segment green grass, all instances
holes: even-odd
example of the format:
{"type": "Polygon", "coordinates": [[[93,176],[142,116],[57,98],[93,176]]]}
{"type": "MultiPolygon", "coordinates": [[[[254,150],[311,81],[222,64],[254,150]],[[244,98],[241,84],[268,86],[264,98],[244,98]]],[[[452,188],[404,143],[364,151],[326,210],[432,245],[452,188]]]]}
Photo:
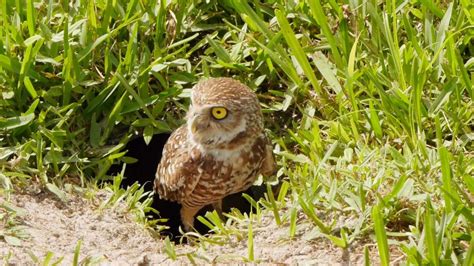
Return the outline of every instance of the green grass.
{"type": "MultiPolygon", "coordinates": [[[[78,178],[84,188],[110,178],[105,174],[112,163],[134,161],[126,156],[125,145],[132,136],[138,134],[148,142],[153,134],[170,131],[182,123],[188,102],[189,88],[201,78],[209,76],[230,76],[239,79],[257,91],[263,106],[269,133],[274,142],[279,167],[278,178],[284,185],[280,195],[267,194],[267,199],[253,204],[260,210],[252,219],[258,219],[260,211],[274,212],[277,225],[288,227],[288,238],[294,238],[301,222],[295,218],[299,212],[335,245],[344,248],[362,239],[378,244],[382,264],[389,264],[389,245],[402,251],[408,264],[441,264],[450,263],[473,265],[474,196],[474,5],[468,0],[454,1],[288,1],[143,1],[105,0],[72,2],[64,1],[6,0],[0,2],[0,181],[2,193],[13,193],[38,179],[43,188],[61,196],[68,177],[78,178]],[[358,221],[335,229],[335,217],[342,217],[358,221]]],[[[233,212],[225,225],[208,218],[211,227],[216,227],[217,237],[235,234],[249,239],[248,261],[257,261],[251,243],[256,224],[248,218],[233,212]],[[239,223],[248,225],[248,232],[243,234],[232,227],[239,223]]],[[[143,213],[149,201],[140,205],[138,198],[148,196],[136,186],[128,192],[112,187],[117,200],[128,199],[130,209],[143,213]]],[[[0,233],[2,240],[13,234],[8,228],[0,233]]],[[[1,215],[4,224],[11,220],[11,215],[1,215]]],[[[176,256],[170,245],[167,252],[176,256]]]]}

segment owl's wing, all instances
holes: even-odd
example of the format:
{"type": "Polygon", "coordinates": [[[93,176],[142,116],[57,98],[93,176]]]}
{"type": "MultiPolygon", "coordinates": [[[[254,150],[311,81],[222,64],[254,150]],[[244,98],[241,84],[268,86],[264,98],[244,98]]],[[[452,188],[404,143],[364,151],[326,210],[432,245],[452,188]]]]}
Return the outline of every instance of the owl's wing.
{"type": "Polygon", "coordinates": [[[277,166],[275,161],[273,152],[273,148],[269,139],[265,136],[265,150],[263,163],[261,169],[261,174],[264,176],[272,176],[276,171],[277,166]]]}
{"type": "Polygon", "coordinates": [[[188,137],[186,125],[183,125],[174,132],[173,132],[164,147],[162,157],[156,172],[154,184],[154,189],[160,196],[160,197],[168,200],[180,202],[193,191],[200,178],[199,172],[195,171],[199,165],[201,153],[197,150],[192,150],[188,137]]]}

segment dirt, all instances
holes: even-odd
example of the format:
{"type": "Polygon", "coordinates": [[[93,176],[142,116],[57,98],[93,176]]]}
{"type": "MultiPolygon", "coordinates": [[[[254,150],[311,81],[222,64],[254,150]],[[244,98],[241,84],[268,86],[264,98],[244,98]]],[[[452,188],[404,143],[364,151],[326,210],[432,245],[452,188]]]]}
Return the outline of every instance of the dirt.
{"type": "MultiPolygon", "coordinates": [[[[222,264],[234,262],[245,262],[248,257],[247,238],[242,239],[230,238],[222,245],[211,245],[207,243],[176,244],[175,249],[177,256],[174,261],[165,251],[165,240],[159,236],[153,236],[151,232],[132,219],[131,215],[125,212],[124,207],[100,209],[100,205],[107,197],[106,193],[98,196],[93,200],[87,200],[82,197],[70,195],[67,203],[63,203],[50,194],[42,193],[36,195],[26,194],[14,194],[8,199],[8,203],[25,210],[23,214],[16,218],[16,226],[22,230],[26,237],[17,245],[8,244],[1,236],[6,229],[5,223],[0,224],[0,257],[4,263],[12,265],[35,265],[43,262],[49,251],[53,254],[52,263],[63,257],[59,265],[71,265],[74,258],[74,251],[81,240],[79,262],[91,262],[101,265],[122,265],[191,264],[190,257],[198,264],[222,264]]],[[[344,252],[341,248],[335,247],[324,237],[312,237],[314,230],[310,224],[298,226],[297,236],[292,240],[288,238],[288,226],[276,226],[272,215],[262,215],[261,220],[253,226],[254,236],[254,259],[261,263],[278,264],[363,265],[363,244],[358,244],[344,252]]],[[[372,263],[379,263],[376,248],[372,243],[368,248],[372,263]]],[[[0,214],[7,213],[1,207],[7,198],[0,195],[0,214]]],[[[396,256],[391,258],[397,260],[396,256]]]]}

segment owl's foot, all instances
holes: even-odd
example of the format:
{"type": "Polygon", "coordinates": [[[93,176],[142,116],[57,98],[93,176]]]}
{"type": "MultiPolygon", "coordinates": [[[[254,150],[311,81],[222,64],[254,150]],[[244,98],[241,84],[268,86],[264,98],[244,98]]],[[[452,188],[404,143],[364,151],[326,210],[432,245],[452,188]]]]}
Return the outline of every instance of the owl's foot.
{"type": "Polygon", "coordinates": [[[202,207],[190,207],[182,206],[180,213],[184,231],[187,232],[193,231],[192,230],[194,226],[194,217],[196,214],[202,207]]]}
{"type": "Polygon", "coordinates": [[[222,211],[222,199],[217,201],[213,203],[212,204],[212,205],[214,209],[218,214],[221,220],[224,221],[225,221],[225,218],[222,211]]]}

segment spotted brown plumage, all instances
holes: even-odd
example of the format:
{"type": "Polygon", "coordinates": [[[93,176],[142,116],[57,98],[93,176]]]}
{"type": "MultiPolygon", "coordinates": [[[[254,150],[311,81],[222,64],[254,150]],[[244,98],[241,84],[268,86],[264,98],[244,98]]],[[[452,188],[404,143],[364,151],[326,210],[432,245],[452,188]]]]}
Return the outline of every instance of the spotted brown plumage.
{"type": "Polygon", "coordinates": [[[182,203],[181,216],[185,230],[189,231],[193,225],[194,215],[203,207],[211,203],[220,214],[221,202],[224,197],[230,194],[242,191],[250,187],[259,174],[270,175],[275,171],[275,165],[271,146],[264,133],[263,124],[263,118],[258,100],[254,92],[240,82],[230,78],[212,78],[200,82],[193,87],[191,99],[191,105],[186,117],[187,122],[172,133],[163,150],[163,155],[157,170],[154,186],[155,190],[162,198],[182,203]]]}

